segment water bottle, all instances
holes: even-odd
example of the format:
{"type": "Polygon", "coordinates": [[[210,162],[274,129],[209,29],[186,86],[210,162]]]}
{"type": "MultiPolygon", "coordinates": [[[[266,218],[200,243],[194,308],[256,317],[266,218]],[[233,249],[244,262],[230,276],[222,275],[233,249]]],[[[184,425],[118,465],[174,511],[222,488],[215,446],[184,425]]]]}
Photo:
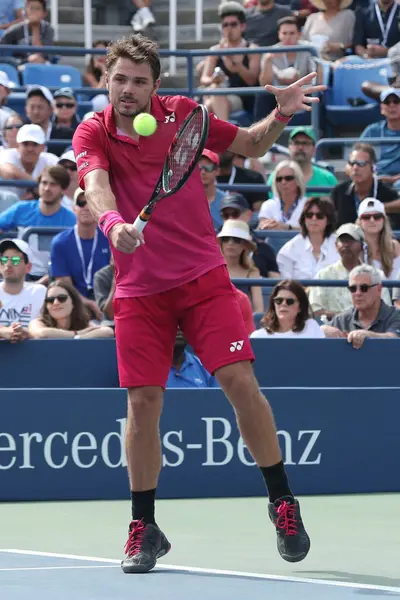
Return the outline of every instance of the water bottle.
{"type": "Polygon", "coordinates": [[[222,68],[218,67],[216,67],[213,73],[213,77],[217,77],[219,78],[219,82],[218,84],[222,87],[227,87],[228,81],[228,79],[222,68]]]}

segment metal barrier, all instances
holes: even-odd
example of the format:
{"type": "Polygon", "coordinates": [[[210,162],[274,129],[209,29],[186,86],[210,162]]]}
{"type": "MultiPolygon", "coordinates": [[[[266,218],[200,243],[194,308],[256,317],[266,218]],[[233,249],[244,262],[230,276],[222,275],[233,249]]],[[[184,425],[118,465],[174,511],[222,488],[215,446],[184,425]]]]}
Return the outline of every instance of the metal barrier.
{"type": "Polygon", "coordinates": [[[398,137],[394,136],[389,138],[385,137],[361,138],[324,138],[317,141],[316,146],[316,153],[315,158],[317,160],[322,158],[322,149],[326,147],[339,146],[351,146],[359,142],[371,144],[371,145],[378,144],[388,144],[393,143],[393,141],[400,140],[400,134],[398,137]]]}
{"type": "MultiPolygon", "coordinates": [[[[266,287],[273,287],[282,281],[282,278],[235,278],[231,280],[234,285],[266,287]]],[[[334,280],[312,279],[299,279],[298,282],[305,287],[347,287],[349,284],[348,280],[334,280]]],[[[382,280],[382,287],[400,287],[400,280],[382,280]]]]}

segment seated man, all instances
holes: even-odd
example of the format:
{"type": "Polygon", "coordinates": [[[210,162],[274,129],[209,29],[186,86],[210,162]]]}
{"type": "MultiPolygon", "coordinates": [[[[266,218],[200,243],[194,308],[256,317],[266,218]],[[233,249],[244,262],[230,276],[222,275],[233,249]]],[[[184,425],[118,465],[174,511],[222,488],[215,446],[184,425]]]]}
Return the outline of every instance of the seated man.
{"type": "Polygon", "coordinates": [[[0,4],[0,38],[3,36],[5,31],[14,25],[22,22],[23,21],[25,1],[23,0],[4,0],[0,4]]]}
{"type": "MultiPolygon", "coordinates": [[[[70,88],[61,88],[54,93],[54,118],[52,124],[51,132],[49,141],[57,139],[58,140],[71,140],[80,121],[77,115],[77,102],[73,90],[70,88]]],[[[64,152],[65,148],[59,147],[52,150],[59,156],[64,152]]]]}
{"type": "MultiPolygon", "coordinates": [[[[0,131],[3,132],[7,119],[14,113],[10,108],[6,106],[11,87],[10,81],[6,72],[0,70],[0,131]]],[[[0,56],[0,63],[2,59],[0,56]]],[[[3,142],[4,145],[4,139],[3,142]]]]}
{"type": "Polygon", "coordinates": [[[168,388],[219,388],[217,381],[204,367],[198,357],[186,350],[187,342],[182,332],[178,330],[174,349],[172,363],[166,386],[168,388]]]}
{"type": "Polygon", "coordinates": [[[74,202],[73,200],[76,189],[79,187],[78,176],[76,161],[73,150],[68,150],[61,155],[57,163],[61,165],[68,171],[70,178],[70,183],[68,187],[65,191],[64,195],[62,199],[62,205],[71,210],[73,209],[74,202]]]}
{"type": "Polygon", "coordinates": [[[60,233],[53,238],[51,246],[51,274],[54,279],[66,282],[74,286],[78,291],[85,306],[90,309],[98,320],[102,320],[102,313],[95,301],[93,277],[95,273],[100,269],[109,264],[110,260],[110,250],[108,240],[100,230],[88,207],[84,191],[78,187],[74,196],[74,212],[76,216],[76,226],[60,233]]]}
{"type": "Polygon", "coordinates": [[[215,231],[218,231],[222,225],[222,220],[220,212],[220,208],[221,202],[225,193],[217,188],[217,177],[219,169],[220,160],[218,154],[215,153],[205,148],[199,161],[200,176],[209,205],[211,215],[215,231]]]}
{"type": "MultiPolygon", "coordinates": [[[[362,229],[357,225],[349,223],[341,226],[337,231],[336,247],[341,259],[341,260],[320,270],[316,275],[314,279],[329,280],[348,280],[349,274],[354,268],[362,263],[363,243],[364,239],[362,229]]],[[[323,287],[311,286],[309,296],[310,303],[315,317],[319,316],[327,319],[331,319],[337,314],[350,309],[352,305],[352,300],[351,295],[347,287],[323,287]]],[[[388,288],[382,288],[382,298],[388,305],[392,304],[388,288]]],[[[386,278],[382,272],[381,272],[382,279],[386,278]]]]}
{"type": "Polygon", "coordinates": [[[0,241],[0,272],[3,280],[0,286],[0,338],[14,342],[21,341],[29,337],[27,329],[29,322],[39,316],[46,294],[46,289],[43,285],[35,283],[26,283],[26,276],[32,268],[32,255],[29,246],[25,241],[16,239],[0,241]]]}
{"type": "Polygon", "coordinates": [[[47,87],[39,85],[33,85],[28,88],[25,105],[25,111],[30,123],[40,126],[45,134],[45,140],[49,140],[51,134],[54,115],[53,113],[54,99],[53,95],[47,87]]]}
{"type": "Polygon", "coordinates": [[[112,322],[114,318],[113,300],[116,288],[115,269],[113,257],[111,253],[110,263],[99,270],[94,275],[94,294],[96,303],[108,321],[112,322]]]}
{"type": "Polygon", "coordinates": [[[388,306],[381,300],[382,280],[379,270],[370,265],[362,264],[353,269],[349,275],[349,290],[351,294],[353,307],[336,315],[328,325],[322,327],[326,337],[345,337],[355,349],[361,348],[367,338],[378,339],[397,339],[400,335],[400,311],[392,306],[388,306]]]}
{"type": "Polygon", "coordinates": [[[380,94],[380,110],[385,119],[369,125],[360,135],[360,139],[368,141],[368,138],[376,138],[380,137],[389,138],[393,138],[386,144],[381,144],[378,150],[377,172],[380,179],[386,183],[394,184],[400,181],[400,104],[400,89],[396,88],[390,88],[380,94]]]}
{"type": "Polygon", "coordinates": [[[389,49],[400,41],[400,31],[398,26],[399,14],[399,6],[395,0],[376,0],[378,1],[369,3],[368,7],[356,11],[356,21],[354,29],[353,45],[355,49],[356,54],[366,59],[377,59],[386,57],[389,49]]]}
{"type": "Polygon", "coordinates": [[[280,19],[284,17],[291,16],[292,12],[288,6],[281,6],[285,2],[277,3],[273,0],[257,0],[256,5],[252,8],[248,9],[246,13],[246,21],[247,25],[245,35],[246,39],[262,47],[270,47],[279,42],[277,31],[278,31],[277,24],[280,19]]]}

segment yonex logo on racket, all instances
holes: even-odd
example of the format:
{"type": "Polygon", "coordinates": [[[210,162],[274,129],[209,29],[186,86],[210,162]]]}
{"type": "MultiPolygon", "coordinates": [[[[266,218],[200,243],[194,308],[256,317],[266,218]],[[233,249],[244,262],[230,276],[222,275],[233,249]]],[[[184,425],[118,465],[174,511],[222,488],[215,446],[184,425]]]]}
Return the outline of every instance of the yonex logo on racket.
{"type": "Polygon", "coordinates": [[[239,341],[233,342],[232,342],[230,346],[230,352],[240,351],[242,349],[244,344],[244,340],[239,341]]]}

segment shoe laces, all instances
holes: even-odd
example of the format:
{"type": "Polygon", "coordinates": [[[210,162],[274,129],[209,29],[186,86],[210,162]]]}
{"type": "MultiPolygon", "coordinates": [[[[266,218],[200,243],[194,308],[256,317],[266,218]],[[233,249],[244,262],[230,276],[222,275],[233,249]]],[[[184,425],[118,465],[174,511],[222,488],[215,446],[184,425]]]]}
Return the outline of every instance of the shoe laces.
{"type": "Polygon", "coordinates": [[[295,512],[295,508],[296,508],[294,503],[289,503],[283,500],[277,509],[278,517],[276,524],[278,528],[284,530],[285,535],[291,536],[295,536],[298,532],[297,527],[297,521],[295,512]]]}
{"type": "Polygon", "coordinates": [[[125,545],[125,553],[130,557],[137,553],[141,551],[143,537],[146,527],[143,521],[139,520],[140,521],[132,521],[129,534],[128,539],[125,545]]]}

